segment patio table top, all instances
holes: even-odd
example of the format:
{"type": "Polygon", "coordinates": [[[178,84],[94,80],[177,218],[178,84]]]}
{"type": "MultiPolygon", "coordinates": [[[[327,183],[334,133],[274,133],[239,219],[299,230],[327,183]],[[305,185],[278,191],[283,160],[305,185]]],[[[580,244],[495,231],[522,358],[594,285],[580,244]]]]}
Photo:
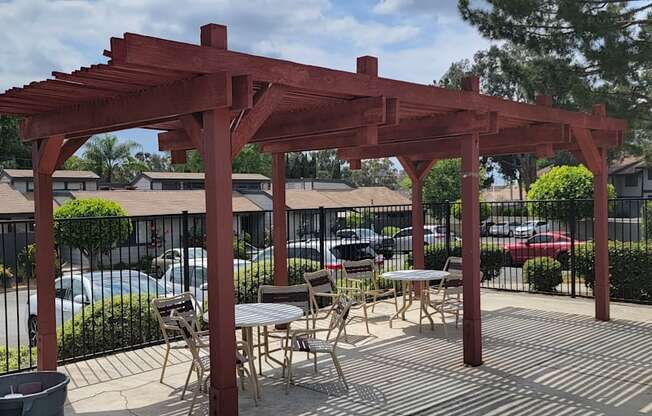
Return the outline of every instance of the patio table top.
{"type": "MultiPolygon", "coordinates": [[[[235,305],[235,327],[253,327],[285,324],[296,320],[304,316],[304,311],[300,308],[292,305],[277,303],[251,303],[247,304],[239,304],[235,305]]],[[[205,321],[208,322],[208,311],[203,316],[205,321]]]]}
{"type": "Polygon", "coordinates": [[[401,281],[421,281],[438,280],[446,277],[450,275],[450,273],[445,271],[439,270],[411,269],[413,270],[401,270],[382,273],[381,277],[385,279],[401,281]]]}

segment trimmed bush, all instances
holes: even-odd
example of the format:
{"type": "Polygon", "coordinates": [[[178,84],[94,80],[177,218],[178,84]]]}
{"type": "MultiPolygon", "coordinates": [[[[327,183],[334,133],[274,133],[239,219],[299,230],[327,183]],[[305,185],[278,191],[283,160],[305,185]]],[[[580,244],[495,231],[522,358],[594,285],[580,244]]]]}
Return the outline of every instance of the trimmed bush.
{"type": "MultiPolygon", "coordinates": [[[[234,285],[236,289],[236,303],[256,302],[258,295],[258,287],[261,285],[271,285],[274,283],[273,274],[273,261],[264,261],[262,262],[252,263],[251,266],[234,275],[235,280],[234,285]]],[[[291,285],[306,283],[303,278],[304,273],[318,270],[321,268],[320,263],[306,259],[298,258],[290,258],[288,261],[288,284],[291,285]]]]}
{"type": "Polygon", "coordinates": [[[554,259],[549,257],[536,257],[526,261],[523,266],[523,271],[524,281],[530,285],[536,291],[547,292],[551,292],[555,291],[555,287],[563,282],[562,275],[562,267],[561,263],[554,259]]]}
{"type": "Polygon", "coordinates": [[[385,226],[382,230],[382,234],[383,236],[392,237],[402,229],[400,227],[392,226],[385,226]]]}
{"type": "MultiPolygon", "coordinates": [[[[585,166],[556,166],[533,183],[527,195],[527,200],[531,201],[528,206],[531,215],[546,218],[566,221],[572,209],[573,200],[591,199],[593,195],[593,175],[585,166]]],[[[593,214],[593,205],[589,203],[575,203],[575,212],[578,218],[590,218],[593,214]]],[[[608,189],[609,198],[614,198],[616,194],[613,185],[609,184],[608,189]]]]}
{"type": "Polygon", "coordinates": [[[12,269],[7,266],[3,265],[5,264],[0,263],[0,288],[9,287],[13,286],[13,282],[14,276],[12,269]]]}
{"type": "MultiPolygon", "coordinates": [[[[483,274],[483,280],[490,280],[498,276],[505,260],[505,250],[500,246],[492,244],[482,244],[480,257],[481,263],[480,268],[483,274]]],[[[425,248],[425,269],[442,270],[449,255],[447,252],[445,244],[437,244],[430,245],[425,248]]],[[[461,243],[451,243],[450,256],[462,257],[462,248],[461,243]]],[[[407,261],[409,267],[413,266],[413,260],[411,252],[407,261]]]]}
{"type": "MultiPolygon", "coordinates": [[[[491,204],[487,203],[480,199],[480,222],[484,221],[490,217],[492,213],[491,204]]],[[[457,200],[451,207],[451,211],[454,218],[461,220],[462,218],[462,205],[461,200],[457,200]]]]}
{"type": "MultiPolygon", "coordinates": [[[[26,279],[35,278],[36,258],[36,242],[28,245],[22,250],[20,252],[17,257],[17,274],[19,278],[26,279]]],[[[54,258],[55,268],[55,272],[59,277],[61,265],[59,261],[57,252],[55,249],[54,258]]]]}
{"type": "Polygon", "coordinates": [[[37,348],[30,348],[26,346],[22,346],[19,348],[10,348],[0,347],[0,375],[12,371],[28,369],[32,366],[36,366],[37,360],[37,348]],[[8,355],[8,367],[6,358],[8,355]]]}
{"type": "MultiPolygon", "coordinates": [[[[635,243],[609,242],[609,250],[610,294],[612,298],[634,300],[648,302],[652,301],[652,244],[635,243]]],[[[575,263],[577,276],[583,278],[587,287],[594,289],[595,276],[594,272],[595,256],[593,243],[586,243],[577,246],[575,263]]]]}
{"type": "Polygon", "coordinates": [[[641,219],[641,226],[642,234],[641,238],[647,240],[652,238],[652,201],[647,201],[642,207],[640,215],[641,219]]]}
{"type": "Polygon", "coordinates": [[[66,322],[58,331],[59,360],[82,357],[82,356],[128,348],[136,345],[159,340],[161,336],[160,328],[150,306],[152,295],[118,295],[111,299],[107,299],[85,307],[82,311],[76,313],[74,318],[66,322]]]}

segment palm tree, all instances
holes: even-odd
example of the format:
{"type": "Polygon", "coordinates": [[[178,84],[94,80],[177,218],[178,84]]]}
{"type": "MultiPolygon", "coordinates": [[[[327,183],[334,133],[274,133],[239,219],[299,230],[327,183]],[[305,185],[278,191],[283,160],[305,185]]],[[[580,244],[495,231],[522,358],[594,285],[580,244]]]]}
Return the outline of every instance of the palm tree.
{"type": "Polygon", "coordinates": [[[100,136],[93,136],[85,146],[84,156],[90,168],[104,180],[110,184],[113,180],[115,171],[118,167],[129,159],[131,152],[138,145],[134,142],[130,141],[119,143],[117,137],[109,134],[100,136]]]}

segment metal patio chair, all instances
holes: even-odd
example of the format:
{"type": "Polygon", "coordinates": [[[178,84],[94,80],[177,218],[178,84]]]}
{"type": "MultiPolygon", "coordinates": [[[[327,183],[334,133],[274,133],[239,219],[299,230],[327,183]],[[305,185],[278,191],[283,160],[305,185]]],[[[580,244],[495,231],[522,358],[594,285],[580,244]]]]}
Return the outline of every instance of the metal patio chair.
{"type": "MultiPolygon", "coordinates": [[[[185,394],[193,371],[197,373],[198,383],[194,393],[188,415],[191,415],[196,401],[197,395],[202,391],[207,391],[207,385],[210,379],[210,363],[209,344],[205,342],[195,329],[195,327],[182,316],[174,314],[171,318],[176,323],[181,334],[192,357],[191,365],[182,391],[181,400],[185,399],[185,394]]],[[[239,377],[242,390],[245,391],[244,382],[244,378],[247,377],[252,393],[255,405],[257,406],[260,395],[260,388],[257,377],[252,355],[247,344],[241,341],[236,341],[236,370],[239,377]]]]}
{"type": "Polygon", "coordinates": [[[199,335],[204,338],[207,344],[208,331],[202,331],[200,325],[201,308],[199,304],[191,293],[187,292],[171,297],[154,298],[151,302],[152,308],[159,324],[165,344],[166,349],[159,383],[163,383],[165,373],[168,363],[169,355],[171,350],[186,349],[186,345],[178,344],[172,344],[173,339],[181,335],[178,324],[172,319],[172,315],[184,317],[195,329],[199,335]]]}
{"type": "Polygon", "coordinates": [[[398,314],[398,304],[396,296],[397,292],[395,286],[389,289],[381,289],[378,280],[377,266],[373,259],[365,259],[356,261],[347,261],[343,262],[343,278],[354,285],[353,288],[357,289],[355,301],[359,303],[364,312],[364,319],[367,331],[369,333],[367,306],[367,297],[372,297],[372,312],[374,312],[376,304],[382,302],[393,304],[398,314]]]}
{"type": "Polygon", "coordinates": [[[337,356],[337,345],[342,334],[345,333],[345,329],[352,302],[349,298],[344,295],[340,295],[335,301],[331,309],[330,318],[330,322],[327,328],[323,328],[300,330],[290,330],[291,339],[288,348],[289,351],[285,358],[284,373],[286,376],[286,395],[288,392],[289,386],[293,381],[293,373],[292,368],[293,352],[305,352],[309,354],[313,354],[314,360],[314,372],[318,373],[317,364],[317,354],[329,354],[337,371],[339,377],[347,390],[349,388],[337,356]],[[318,339],[316,335],[320,333],[326,333],[325,339],[318,339]],[[330,335],[335,333],[334,339],[329,341],[330,335]]]}
{"type": "MultiPolygon", "coordinates": [[[[462,258],[458,257],[449,257],[444,266],[444,271],[449,272],[449,276],[442,279],[437,285],[428,287],[426,297],[429,307],[433,308],[433,312],[427,316],[439,315],[442,322],[445,335],[447,336],[446,316],[455,316],[456,320],[455,324],[457,329],[460,316],[463,312],[463,301],[462,258]]],[[[422,314],[420,321],[425,317],[422,314]]]]}

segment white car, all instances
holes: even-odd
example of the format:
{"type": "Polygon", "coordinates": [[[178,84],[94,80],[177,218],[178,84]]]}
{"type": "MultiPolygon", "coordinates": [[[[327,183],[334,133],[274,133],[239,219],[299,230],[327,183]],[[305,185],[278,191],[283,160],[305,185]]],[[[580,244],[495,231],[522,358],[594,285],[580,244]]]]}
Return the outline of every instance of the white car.
{"type": "MultiPolygon", "coordinates": [[[[172,293],[171,289],[167,288],[158,281],[146,274],[133,270],[107,270],[102,271],[68,274],[55,280],[55,315],[57,327],[72,318],[87,305],[112,298],[118,295],[149,294],[155,297],[168,295],[172,293]]],[[[37,327],[37,294],[29,296],[28,303],[28,333],[30,345],[36,345],[37,327]]]]}
{"type": "Polygon", "coordinates": [[[520,222],[516,222],[500,222],[496,223],[490,227],[489,232],[490,236],[501,236],[503,237],[508,236],[510,237],[514,235],[516,229],[522,225],[520,222]]]}
{"type": "MultiPolygon", "coordinates": [[[[384,262],[384,257],[376,253],[371,247],[369,242],[363,241],[352,241],[344,239],[324,240],[324,266],[326,269],[337,270],[341,269],[341,261],[348,260],[375,259],[376,263],[381,264],[384,262]]],[[[307,240],[309,241],[292,242],[287,244],[287,258],[292,259],[297,258],[320,262],[321,258],[321,245],[319,240],[307,240]]],[[[270,261],[273,259],[273,247],[268,247],[252,259],[253,262],[270,261]]]]}
{"type": "Polygon", "coordinates": [[[528,238],[535,235],[539,233],[546,232],[550,231],[548,223],[546,221],[536,220],[528,221],[521,226],[514,228],[514,236],[521,238],[528,238]]]}
{"type": "MultiPolygon", "coordinates": [[[[203,302],[207,281],[207,261],[205,260],[197,260],[189,261],[189,291],[194,295],[198,302],[203,302]]],[[[171,290],[176,294],[184,293],[184,275],[182,263],[177,263],[170,266],[165,273],[162,283],[165,287],[171,290]]],[[[233,270],[235,274],[250,267],[251,262],[246,260],[238,259],[233,259],[233,270]]]]}
{"type": "MultiPolygon", "coordinates": [[[[446,227],[442,225],[428,225],[424,227],[424,244],[427,245],[433,244],[438,242],[442,243],[445,242],[446,236],[446,227]]],[[[412,227],[408,227],[402,229],[393,236],[394,239],[395,251],[400,252],[408,252],[412,250],[412,227]]],[[[456,239],[453,235],[452,240],[456,239]]]]}

